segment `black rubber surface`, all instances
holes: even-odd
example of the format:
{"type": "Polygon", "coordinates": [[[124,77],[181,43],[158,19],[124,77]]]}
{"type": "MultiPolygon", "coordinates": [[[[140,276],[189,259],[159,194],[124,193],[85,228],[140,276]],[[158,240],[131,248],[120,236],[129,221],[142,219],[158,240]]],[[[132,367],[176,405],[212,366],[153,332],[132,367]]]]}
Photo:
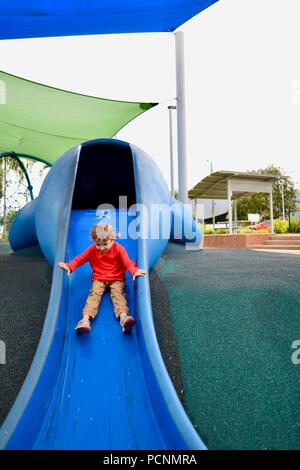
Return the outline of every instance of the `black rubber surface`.
{"type": "Polygon", "coordinates": [[[167,290],[159,278],[155,269],[152,269],[150,273],[151,300],[156,333],[163,359],[178,395],[184,405],[184,394],[179,355],[176,338],[171,316],[170,307],[167,290]]]}
{"type": "Polygon", "coordinates": [[[49,267],[38,248],[19,252],[18,256],[12,253],[7,243],[0,242],[0,340],[5,343],[6,355],[6,364],[0,364],[0,424],[4,420],[21,387],[29,369],[39,341],[42,329],[50,292],[49,275],[49,267]]]}

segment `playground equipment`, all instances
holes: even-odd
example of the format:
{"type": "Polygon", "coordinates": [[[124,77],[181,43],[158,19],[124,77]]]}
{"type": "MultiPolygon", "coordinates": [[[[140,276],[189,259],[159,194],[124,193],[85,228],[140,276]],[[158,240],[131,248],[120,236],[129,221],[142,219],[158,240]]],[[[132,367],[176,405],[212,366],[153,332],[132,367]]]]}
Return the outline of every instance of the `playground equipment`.
{"type": "Polygon", "coordinates": [[[106,220],[122,232],[139,218],[139,223],[146,228],[145,237],[133,239],[123,232],[120,241],[140,267],[148,271],[159,257],[170,239],[200,245],[201,235],[190,213],[183,210],[182,204],[172,199],[158,167],[150,157],[133,145],[113,139],[99,139],[75,147],[61,157],[54,165],[44,181],[39,197],[20,211],[11,229],[10,242],[13,248],[25,247],[38,241],[45,256],[53,268],[52,286],[47,314],[41,340],[31,368],[19,395],[0,432],[0,446],[7,449],[205,449],[204,444],[193,428],[176,394],[163,362],[157,342],[153,323],[148,276],[133,282],[130,276],[126,276],[126,293],[130,309],[137,321],[135,329],[130,337],[122,335],[119,325],[112,314],[112,305],[108,295],[103,297],[100,314],[95,321],[91,335],[76,337],[74,326],[80,315],[91,282],[90,267],[86,265],[75,272],[69,281],[66,274],[56,266],[58,261],[72,259],[90,244],[89,231],[92,225],[101,220],[106,220]],[[168,229],[168,238],[163,236],[163,227],[159,224],[159,238],[151,239],[151,231],[157,223],[150,212],[154,204],[170,208],[170,217],[165,224],[164,230],[168,229]],[[129,210],[119,206],[119,195],[126,196],[129,210]],[[148,224],[144,213],[137,214],[134,210],[140,204],[146,209],[148,224]],[[96,210],[101,203],[111,204],[116,210],[110,208],[96,210]],[[28,232],[28,238],[22,243],[25,228],[28,232]],[[179,239],[180,226],[184,231],[179,239]]]}

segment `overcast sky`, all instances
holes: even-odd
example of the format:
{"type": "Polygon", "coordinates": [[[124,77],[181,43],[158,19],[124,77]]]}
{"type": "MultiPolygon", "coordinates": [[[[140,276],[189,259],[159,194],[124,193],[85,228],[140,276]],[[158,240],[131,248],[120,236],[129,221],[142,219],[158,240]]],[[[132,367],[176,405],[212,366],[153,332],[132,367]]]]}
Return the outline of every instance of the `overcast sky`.
{"type": "MultiPolygon", "coordinates": [[[[300,0],[222,0],[179,28],[185,32],[186,66],[188,161],[188,182],[191,187],[210,172],[210,165],[207,160],[212,162],[214,170],[236,170],[243,171],[260,168],[273,163],[282,167],[300,187],[300,58],[299,54],[300,34],[299,22],[300,14],[300,0]]],[[[169,135],[167,106],[176,95],[174,35],[170,33],[158,34],[144,34],[32,39],[0,42],[0,69],[33,80],[65,89],[100,97],[137,101],[163,102],[160,106],[149,111],[129,124],[118,134],[119,138],[132,142],[147,151],[158,163],[169,183],[169,135]]]]}

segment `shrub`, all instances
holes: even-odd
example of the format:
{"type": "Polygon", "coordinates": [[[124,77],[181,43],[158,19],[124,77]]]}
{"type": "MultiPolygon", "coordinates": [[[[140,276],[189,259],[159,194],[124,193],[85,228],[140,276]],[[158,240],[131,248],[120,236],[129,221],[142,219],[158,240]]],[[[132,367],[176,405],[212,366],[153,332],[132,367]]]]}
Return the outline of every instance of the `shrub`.
{"type": "Polygon", "coordinates": [[[270,233],[270,229],[262,229],[257,231],[256,231],[253,233],[260,234],[268,234],[270,233]]]}
{"type": "Polygon", "coordinates": [[[292,233],[300,233],[300,220],[292,219],[289,226],[289,232],[292,233]]]}
{"type": "Polygon", "coordinates": [[[240,233],[243,234],[252,234],[253,232],[252,230],[248,228],[245,228],[241,230],[240,233]]]}
{"type": "Polygon", "coordinates": [[[288,232],[288,229],[289,225],[287,220],[275,219],[274,222],[274,232],[278,234],[283,234],[288,232]]]}
{"type": "Polygon", "coordinates": [[[205,226],[204,229],[204,235],[216,234],[215,233],[215,231],[211,226],[207,225],[209,226],[205,226]]]}
{"type": "Polygon", "coordinates": [[[228,234],[229,232],[229,230],[224,228],[220,228],[216,230],[216,234],[228,234]]]}

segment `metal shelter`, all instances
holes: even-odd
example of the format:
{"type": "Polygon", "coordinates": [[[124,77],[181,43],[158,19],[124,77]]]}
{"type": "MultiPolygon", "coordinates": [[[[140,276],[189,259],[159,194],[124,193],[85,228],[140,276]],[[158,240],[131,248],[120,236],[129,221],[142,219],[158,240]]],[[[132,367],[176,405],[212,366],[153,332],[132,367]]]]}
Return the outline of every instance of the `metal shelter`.
{"type": "Polygon", "coordinates": [[[243,172],[218,171],[207,176],[197,184],[189,191],[188,195],[190,199],[196,199],[200,198],[205,199],[228,199],[228,205],[229,233],[233,234],[233,201],[234,203],[234,215],[235,223],[237,220],[237,213],[236,202],[239,198],[253,195],[259,193],[268,193],[270,202],[270,210],[271,232],[274,233],[273,218],[273,198],[272,193],[273,185],[277,180],[283,177],[280,175],[269,175],[243,172]]]}

